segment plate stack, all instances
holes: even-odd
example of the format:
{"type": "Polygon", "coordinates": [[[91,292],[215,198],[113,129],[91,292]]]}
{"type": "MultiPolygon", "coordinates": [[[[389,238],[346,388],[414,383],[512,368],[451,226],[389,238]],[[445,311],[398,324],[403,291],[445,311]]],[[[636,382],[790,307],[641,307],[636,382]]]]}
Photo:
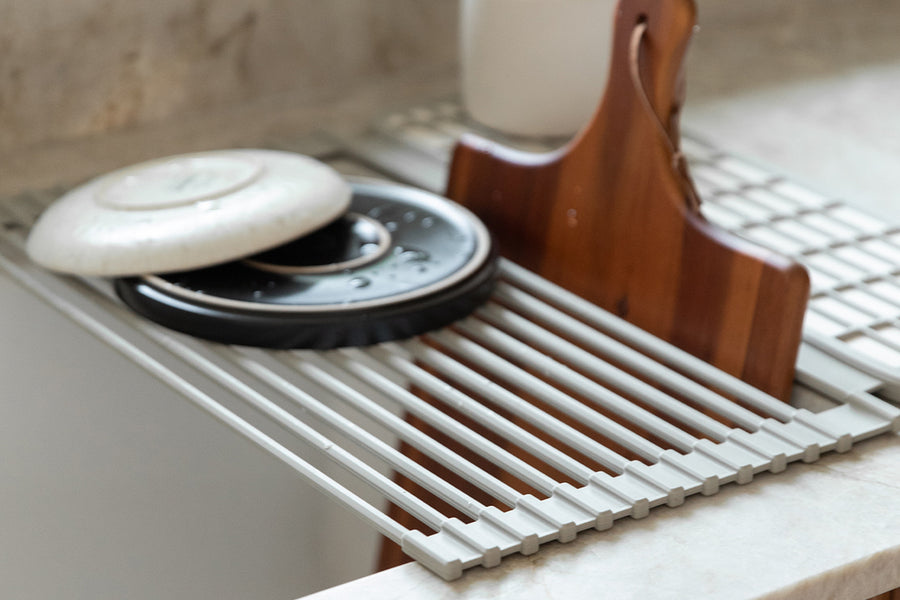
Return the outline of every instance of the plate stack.
{"type": "Polygon", "coordinates": [[[373,180],[346,181],[331,168],[307,156],[267,150],[227,150],[175,156],[144,163],[99,177],[65,195],[42,215],[29,236],[27,248],[32,260],[51,270],[78,275],[114,277],[117,295],[134,310],[161,324],[192,335],[225,343],[280,348],[328,348],[364,345],[412,336],[447,324],[469,313],[490,296],[496,275],[496,253],[487,229],[472,213],[446,199],[419,190],[373,180]]]}

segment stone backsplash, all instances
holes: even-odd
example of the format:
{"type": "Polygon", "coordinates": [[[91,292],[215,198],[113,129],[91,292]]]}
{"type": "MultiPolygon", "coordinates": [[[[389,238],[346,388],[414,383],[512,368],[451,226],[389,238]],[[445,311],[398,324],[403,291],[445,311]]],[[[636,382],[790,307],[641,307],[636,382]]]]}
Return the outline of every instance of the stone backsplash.
{"type": "Polygon", "coordinates": [[[145,125],[183,115],[216,111],[284,94],[298,103],[324,103],[351,92],[355,87],[405,74],[452,73],[456,63],[457,2],[449,0],[29,0],[0,3],[0,152],[145,125]]]}
{"type": "MultiPolygon", "coordinates": [[[[0,153],[8,167],[21,151],[108,133],[195,123],[199,119],[209,123],[204,136],[248,106],[255,117],[306,106],[323,108],[356,95],[358,107],[370,103],[372,88],[379,88],[384,101],[403,103],[416,89],[397,84],[402,80],[442,81],[441,89],[454,90],[457,67],[458,0],[0,0],[0,153]]],[[[900,15],[900,4],[894,0],[753,0],[698,0],[701,28],[688,54],[689,103],[841,70],[849,71],[861,64],[897,61],[900,50],[893,29],[900,15]]],[[[180,143],[153,149],[160,152],[191,145],[180,143]]]]}

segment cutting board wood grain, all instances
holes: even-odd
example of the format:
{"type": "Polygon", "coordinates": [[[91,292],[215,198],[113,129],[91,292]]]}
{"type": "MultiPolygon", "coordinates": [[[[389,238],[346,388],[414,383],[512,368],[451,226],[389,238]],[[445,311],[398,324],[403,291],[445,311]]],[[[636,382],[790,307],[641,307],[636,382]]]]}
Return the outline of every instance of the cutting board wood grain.
{"type": "Polygon", "coordinates": [[[446,195],[478,213],[496,236],[504,255],[623,318],[785,401],[789,397],[809,289],[808,275],[800,265],[727,234],[706,222],[697,210],[697,199],[687,167],[677,151],[679,113],[683,98],[683,57],[695,24],[695,7],[691,0],[623,0],[618,7],[611,70],[606,93],[590,124],[566,147],[548,154],[523,153],[474,136],[462,139],[454,153],[446,195]]]}

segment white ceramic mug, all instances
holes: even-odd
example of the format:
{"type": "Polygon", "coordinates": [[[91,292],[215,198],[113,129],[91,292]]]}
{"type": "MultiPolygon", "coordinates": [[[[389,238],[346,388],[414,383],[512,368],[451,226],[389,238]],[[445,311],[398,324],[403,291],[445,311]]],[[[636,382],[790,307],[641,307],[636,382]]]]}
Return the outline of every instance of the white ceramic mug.
{"type": "Polygon", "coordinates": [[[503,132],[529,136],[558,136],[572,134],[585,125],[597,106],[606,84],[611,52],[612,21],[617,0],[461,0],[461,53],[463,101],[470,115],[477,121],[503,132]]]}

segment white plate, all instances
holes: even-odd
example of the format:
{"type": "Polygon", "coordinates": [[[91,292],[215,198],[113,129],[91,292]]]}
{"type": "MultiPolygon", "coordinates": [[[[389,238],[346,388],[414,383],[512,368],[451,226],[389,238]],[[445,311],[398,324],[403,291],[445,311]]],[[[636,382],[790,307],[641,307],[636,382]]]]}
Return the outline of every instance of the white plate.
{"type": "Polygon", "coordinates": [[[27,250],[32,260],[51,270],[81,275],[120,276],[188,270],[241,258],[285,243],[331,222],[347,210],[353,190],[332,168],[303,155],[275,151],[242,149],[187,154],[149,161],[102,176],[64,195],[39,218],[28,239],[27,250]]]}

